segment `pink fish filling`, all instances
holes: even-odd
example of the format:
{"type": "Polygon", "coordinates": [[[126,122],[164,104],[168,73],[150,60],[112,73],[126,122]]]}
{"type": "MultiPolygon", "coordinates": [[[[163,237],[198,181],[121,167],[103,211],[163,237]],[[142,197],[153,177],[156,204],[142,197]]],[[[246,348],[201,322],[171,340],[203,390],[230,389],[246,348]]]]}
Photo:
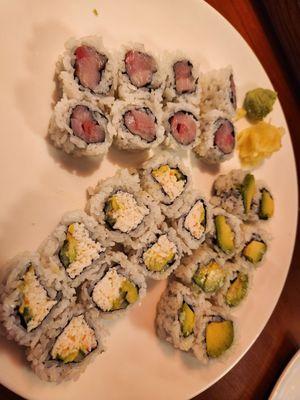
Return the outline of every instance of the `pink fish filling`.
{"type": "Polygon", "coordinates": [[[91,111],[86,106],[78,105],[73,109],[71,116],[70,121],[71,130],[72,128],[74,135],[78,137],[84,141],[89,144],[94,143],[101,143],[105,141],[105,128],[99,125],[98,121],[94,119],[91,111]]]}
{"type": "Polygon", "coordinates": [[[125,113],[124,118],[124,122],[126,127],[132,134],[137,135],[148,142],[152,142],[156,137],[156,124],[155,117],[149,109],[133,109],[125,113]]]}
{"type": "Polygon", "coordinates": [[[84,45],[82,45],[75,50],[75,75],[78,79],[80,84],[85,87],[91,90],[95,90],[99,84],[101,80],[102,73],[105,68],[106,64],[108,60],[106,56],[97,52],[94,48],[84,45]]]}
{"type": "Polygon", "coordinates": [[[173,66],[175,81],[175,86],[177,94],[191,93],[195,91],[195,82],[194,78],[192,74],[193,65],[188,61],[187,60],[183,60],[175,63],[173,66]]]}
{"type": "Polygon", "coordinates": [[[157,71],[156,63],[153,57],[145,53],[133,50],[131,50],[126,53],[125,58],[125,64],[126,72],[132,84],[138,88],[143,87],[151,83],[153,74],[157,71]]]}
{"type": "Polygon", "coordinates": [[[196,121],[192,114],[183,111],[179,111],[174,114],[169,120],[172,135],[176,140],[179,143],[183,145],[188,145],[195,141],[197,130],[196,121]]]}
{"type": "Polygon", "coordinates": [[[220,121],[219,119],[220,124],[215,133],[214,144],[214,145],[218,147],[221,152],[225,154],[231,154],[234,149],[235,144],[235,140],[234,129],[232,124],[229,120],[225,119],[221,119],[220,121]]]}

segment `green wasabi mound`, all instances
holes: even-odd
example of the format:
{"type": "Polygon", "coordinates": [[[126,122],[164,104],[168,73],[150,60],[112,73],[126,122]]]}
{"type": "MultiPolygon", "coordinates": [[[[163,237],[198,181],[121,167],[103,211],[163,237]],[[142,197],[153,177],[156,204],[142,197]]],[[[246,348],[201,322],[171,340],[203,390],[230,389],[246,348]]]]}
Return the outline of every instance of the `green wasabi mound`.
{"type": "Polygon", "coordinates": [[[243,106],[246,111],[246,116],[251,120],[260,121],[270,113],[277,98],[277,93],[271,90],[267,89],[260,88],[256,88],[246,93],[246,94],[243,106]]]}

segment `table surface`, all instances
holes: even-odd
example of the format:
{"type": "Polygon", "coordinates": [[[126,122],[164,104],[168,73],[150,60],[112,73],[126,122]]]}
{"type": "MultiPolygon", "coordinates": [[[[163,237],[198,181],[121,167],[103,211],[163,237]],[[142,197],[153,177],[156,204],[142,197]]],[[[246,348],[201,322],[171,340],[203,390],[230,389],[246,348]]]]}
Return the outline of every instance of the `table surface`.
{"type": "MultiPolygon", "coordinates": [[[[201,395],[197,396],[194,400],[231,400],[266,399],[270,393],[277,380],[287,363],[300,346],[300,325],[299,321],[300,295],[299,285],[300,281],[300,269],[296,262],[300,257],[300,233],[298,229],[295,251],[287,280],[279,301],[266,327],[256,342],[238,364],[224,377],[201,395]]],[[[238,30],[252,48],[264,67],[277,92],[288,123],[296,155],[300,154],[300,134],[298,134],[300,123],[300,104],[295,82],[289,73],[289,69],[284,56],[266,13],[260,0],[206,0],[238,30]]],[[[21,400],[23,399],[0,385],[0,400],[21,400]]],[[[276,0],[284,4],[285,9],[296,0],[276,0]]],[[[300,162],[297,160],[297,168],[299,172],[300,162]]]]}

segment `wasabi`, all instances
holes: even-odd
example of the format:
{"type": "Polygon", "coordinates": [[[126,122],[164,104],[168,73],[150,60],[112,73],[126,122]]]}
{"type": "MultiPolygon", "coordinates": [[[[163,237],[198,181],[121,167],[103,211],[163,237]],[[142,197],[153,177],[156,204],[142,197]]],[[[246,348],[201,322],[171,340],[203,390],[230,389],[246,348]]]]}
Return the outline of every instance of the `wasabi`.
{"type": "Polygon", "coordinates": [[[246,116],[251,120],[256,121],[260,121],[269,114],[272,110],[277,97],[277,93],[271,90],[261,88],[257,88],[248,92],[247,91],[245,98],[243,106],[246,111],[246,116]]]}

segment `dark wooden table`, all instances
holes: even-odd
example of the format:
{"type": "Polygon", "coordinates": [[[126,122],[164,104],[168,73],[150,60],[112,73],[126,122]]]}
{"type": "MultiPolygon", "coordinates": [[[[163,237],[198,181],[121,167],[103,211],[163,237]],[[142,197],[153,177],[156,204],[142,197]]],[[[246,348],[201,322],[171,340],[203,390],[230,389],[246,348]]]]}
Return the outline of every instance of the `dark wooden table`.
{"type": "MultiPolygon", "coordinates": [[[[300,346],[300,262],[300,235],[298,230],[295,251],[289,274],[283,291],[275,310],[263,332],[247,354],[243,358],[227,375],[209,389],[194,399],[201,400],[254,400],[267,399],[275,383],[289,360],[300,346]]],[[[206,0],[218,11],[238,30],[252,48],[263,65],[278,93],[290,130],[296,155],[300,155],[300,113],[299,94],[296,89],[296,79],[292,76],[290,66],[287,62],[285,50],[281,45],[263,4],[282,5],[274,8],[272,12],[285,12],[289,14],[293,9],[297,0],[206,0]]],[[[0,400],[21,400],[23,399],[0,385],[0,400]]],[[[297,163],[298,172],[300,163],[298,158],[297,163]]],[[[282,29],[289,29],[283,25],[282,29]]]]}

